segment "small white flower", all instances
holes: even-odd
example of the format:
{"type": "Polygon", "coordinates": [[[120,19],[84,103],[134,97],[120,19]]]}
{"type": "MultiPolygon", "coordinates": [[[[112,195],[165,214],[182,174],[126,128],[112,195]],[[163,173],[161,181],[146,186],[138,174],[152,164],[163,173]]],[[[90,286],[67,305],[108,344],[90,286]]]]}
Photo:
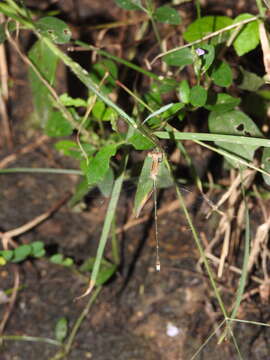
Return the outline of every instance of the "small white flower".
{"type": "Polygon", "coordinates": [[[198,48],[194,51],[196,52],[198,56],[201,56],[205,54],[205,50],[201,49],[202,48],[198,48]]]}
{"type": "Polygon", "coordinates": [[[173,324],[169,322],[168,324],[167,322],[167,330],[166,332],[167,336],[171,337],[175,337],[176,336],[180,333],[180,329],[173,324]]]}

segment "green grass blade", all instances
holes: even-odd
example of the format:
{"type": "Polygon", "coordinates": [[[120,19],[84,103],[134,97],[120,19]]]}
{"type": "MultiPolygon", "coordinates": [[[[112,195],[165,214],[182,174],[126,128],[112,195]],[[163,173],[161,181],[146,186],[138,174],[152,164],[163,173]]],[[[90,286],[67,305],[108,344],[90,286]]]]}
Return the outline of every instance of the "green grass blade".
{"type": "Polygon", "coordinates": [[[0,337],[0,341],[19,341],[36,342],[40,342],[45,343],[56,346],[62,346],[62,343],[56,340],[48,338],[42,337],[36,337],[24,335],[3,335],[1,336],[0,337]]]}
{"type": "Polygon", "coordinates": [[[248,207],[245,195],[245,191],[243,187],[243,183],[241,183],[242,187],[242,192],[244,197],[245,207],[245,237],[244,252],[244,256],[242,270],[236,297],[236,301],[232,312],[231,315],[232,318],[235,318],[243,297],[245,287],[248,273],[248,262],[249,258],[250,240],[250,223],[248,207]]]}
{"type": "MultiPolygon", "coordinates": [[[[221,297],[217,286],[215,282],[214,276],[210,267],[208,261],[204,252],[204,250],[197,232],[194,226],[190,215],[186,206],[182,195],[179,188],[175,181],[174,182],[176,185],[176,191],[180,206],[182,208],[190,228],[197,247],[200,255],[202,259],[211,284],[213,289],[219,305],[225,319],[228,317],[226,309],[221,297]]],[[[169,162],[165,156],[164,160],[172,178],[173,180],[174,178],[169,162]]]]}
{"type": "MultiPolygon", "coordinates": [[[[159,76],[152,72],[148,71],[137,65],[127,60],[118,57],[108,52],[85,43],[81,41],[75,41],[75,44],[83,47],[86,49],[97,52],[100,55],[108,58],[115,61],[116,62],[124,65],[146,76],[162,83],[162,80],[160,80],[159,76]]],[[[76,51],[76,48],[73,49],[76,51]]]]}
{"type": "Polygon", "coordinates": [[[252,325],[261,326],[270,327],[270,324],[254,321],[252,321],[241,319],[232,318],[228,318],[228,320],[232,321],[239,322],[252,325]]]}
{"type": "Polygon", "coordinates": [[[194,141],[202,146],[207,148],[223,156],[233,160],[237,162],[241,165],[248,167],[257,171],[268,176],[270,176],[270,174],[264,170],[260,168],[259,168],[251,163],[250,163],[243,159],[222,149],[216,148],[198,140],[194,140],[194,141]]]}
{"type": "Polygon", "coordinates": [[[7,168],[3,169],[0,169],[0,174],[15,173],[32,173],[37,174],[41,173],[56,174],[63,174],[82,175],[80,176],[84,175],[82,171],[75,169],[65,169],[47,168],[7,168]]]}
{"type": "Polygon", "coordinates": [[[91,276],[90,283],[92,287],[94,286],[98,275],[104,251],[109,235],[111,227],[114,217],[116,210],[117,205],[121,191],[123,182],[124,180],[125,170],[128,158],[128,154],[123,158],[122,167],[122,171],[120,175],[116,178],[114,186],[112,191],[112,195],[107,209],[105,220],[103,226],[102,232],[99,243],[97,252],[93,269],[91,276]]]}
{"type": "Polygon", "coordinates": [[[158,131],[153,134],[161,139],[172,139],[172,135],[175,140],[190,140],[211,141],[215,141],[231,143],[235,144],[255,146],[270,147],[270,141],[269,139],[249,137],[242,136],[228,135],[219,134],[203,133],[199,133],[181,132],[173,131],[173,136],[170,131],[158,131]]]}
{"type": "Polygon", "coordinates": [[[197,350],[190,359],[190,360],[194,360],[197,356],[209,342],[220,328],[222,327],[226,320],[227,319],[223,319],[223,320],[217,327],[208,337],[204,342],[197,350]]]}

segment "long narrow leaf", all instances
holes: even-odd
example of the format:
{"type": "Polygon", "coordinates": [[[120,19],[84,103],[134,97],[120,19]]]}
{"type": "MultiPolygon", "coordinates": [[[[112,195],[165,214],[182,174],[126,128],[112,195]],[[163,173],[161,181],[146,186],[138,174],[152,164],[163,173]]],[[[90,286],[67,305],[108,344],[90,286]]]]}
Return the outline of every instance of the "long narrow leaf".
{"type": "Polygon", "coordinates": [[[109,235],[111,227],[113,221],[119,198],[121,192],[124,179],[125,170],[128,159],[128,154],[123,159],[122,173],[116,178],[112,192],[112,195],[108,206],[104,223],[100,239],[93,269],[88,287],[84,294],[77,298],[78,299],[83,297],[89,294],[95,286],[105,248],[109,235]]]}
{"type": "MultiPolygon", "coordinates": [[[[231,143],[244,145],[255,146],[270,147],[270,141],[269,139],[250,137],[230,135],[217,134],[205,133],[197,133],[181,132],[173,131],[173,138],[176,140],[194,140],[207,141],[211,141],[215,142],[215,141],[231,143]]],[[[168,131],[158,131],[153,134],[161,139],[171,139],[172,133],[168,131]]]]}

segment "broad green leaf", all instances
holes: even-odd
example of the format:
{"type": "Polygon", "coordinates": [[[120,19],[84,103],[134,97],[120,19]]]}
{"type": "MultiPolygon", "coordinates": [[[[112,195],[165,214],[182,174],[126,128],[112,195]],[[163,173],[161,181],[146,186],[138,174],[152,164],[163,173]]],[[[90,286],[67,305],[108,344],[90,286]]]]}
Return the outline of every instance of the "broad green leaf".
{"type": "Polygon", "coordinates": [[[62,254],[55,254],[50,257],[50,261],[55,264],[62,265],[64,259],[62,254]]]}
{"type": "Polygon", "coordinates": [[[86,178],[83,179],[83,180],[79,182],[76,186],[75,191],[68,203],[68,206],[72,208],[84,198],[91,189],[89,186],[86,178]]]}
{"type": "Polygon", "coordinates": [[[96,281],[96,285],[99,286],[105,284],[115,273],[117,269],[117,265],[113,264],[108,265],[110,266],[102,266],[98,274],[96,281]]]}
{"type": "Polygon", "coordinates": [[[168,78],[164,78],[166,79],[163,79],[161,84],[159,83],[157,83],[157,91],[161,92],[160,93],[160,94],[164,94],[174,90],[178,85],[178,81],[177,81],[174,79],[168,78]]]}
{"type": "Polygon", "coordinates": [[[189,101],[193,106],[198,107],[205,105],[207,98],[207,92],[202,86],[198,85],[197,85],[193,87],[192,87],[190,91],[189,101]]]}
{"type": "MultiPolygon", "coordinates": [[[[99,271],[96,281],[96,285],[102,285],[106,283],[115,273],[117,269],[117,265],[113,264],[109,262],[104,259],[101,260],[101,265],[99,271]]],[[[94,256],[86,260],[80,268],[81,272],[92,272],[94,266],[95,260],[94,256]]]]}
{"type": "Polygon", "coordinates": [[[177,116],[180,121],[183,121],[187,114],[187,112],[185,108],[184,108],[178,112],[177,116]]]}
{"type": "MultiPolygon", "coordinates": [[[[224,16],[206,16],[196,20],[191,24],[188,27],[183,36],[187,42],[192,42],[200,39],[209,34],[228,26],[232,24],[233,20],[228,17],[224,16]]],[[[210,40],[212,45],[226,41],[228,37],[228,32],[224,32],[224,33],[215,37],[210,40]]]]}
{"type": "Polygon", "coordinates": [[[109,144],[100,149],[96,155],[90,159],[88,166],[86,166],[83,170],[85,173],[87,178],[88,184],[89,185],[97,184],[101,182],[104,178],[109,168],[110,161],[111,157],[115,155],[117,150],[118,145],[116,144],[109,144]]]}
{"type": "Polygon", "coordinates": [[[12,250],[2,250],[1,249],[0,254],[6,261],[10,261],[12,258],[14,254],[14,251],[12,250]]]}
{"type": "Polygon", "coordinates": [[[97,119],[100,120],[102,119],[105,112],[106,105],[105,105],[103,101],[99,100],[94,104],[92,111],[93,116],[97,119]]]}
{"type": "Polygon", "coordinates": [[[120,7],[127,10],[141,10],[142,6],[141,4],[141,0],[115,0],[116,4],[120,7]]]}
{"type": "Polygon", "coordinates": [[[62,263],[62,265],[67,267],[71,267],[74,263],[73,259],[69,257],[68,257],[64,259],[62,263]]]}
{"type": "MultiPolygon", "coordinates": [[[[52,86],[54,85],[55,75],[58,59],[55,55],[45,44],[42,40],[38,40],[29,51],[29,58],[38,69],[41,74],[52,86]]],[[[52,111],[52,103],[50,93],[47,88],[31,68],[29,68],[29,76],[35,110],[42,126],[45,126],[52,111]]]]}
{"type": "MultiPolygon", "coordinates": [[[[81,150],[76,142],[71,140],[62,140],[60,141],[59,141],[54,145],[57,150],[61,153],[66,156],[69,156],[78,159],[82,159],[83,157],[81,150]]],[[[88,143],[81,143],[82,148],[83,148],[85,153],[89,156],[93,155],[95,153],[96,149],[94,146],[88,143]]]]}
{"type": "Polygon", "coordinates": [[[73,261],[70,257],[64,258],[62,254],[55,254],[51,256],[49,260],[53,263],[59,265],[66,266],[68,267],[73,265],[73,261]]]}
{"type": "MultiPolygon", "coordinates": [[[[266,171],[270,173],[270,148],[265,148],[263,149],[262,162],[262,168],[266,171]]],[[[263,178],[266,184],[269,185],[270,185],[270,176],[263,174],[263,178]]]]}
{"type": "Polygon", "coordinates": [[[216,97],[216,92],[211,98],[211,96],[207,98],[207,103],[204,107],[209,110],[217,112],[224,112],[232,110],[239,104],[241,100],[238,98],[233,97],[225,93],[218,93],[216,97]]]}
{"type": "MultiPolygon", "coordinates": [[[[234,48],[238,56],[241,56],[256,48],[259,44],[260,42],[258,26],[258,22],[257,21],[253,21],[253,22],[247,24],[243,26],[244,27],[240,30],[233,43],[234,48]]],[[[250,18],[254,17],[254,15],[248,14],[241,14],[235,18],[234,23],[237,23],[250,18]]],[[[232,30],[232,32],[234,31],[236,30],[232,30]]]]}
{"type": "Polygon", "coordinates": [[[118,118],[118,114],[113,108],[107,107],[106,108],[102,118],[102,121],[109,121],[113,124],[118,118]]]}
{"type": "Polygon", "coordinates": [[[189,103],[190,99],[190,89],[189,84],[187,80],[182,80],[179,87],[179,97],[182,102],[186,104],[189,103]]]}
{"type": "Polygon", "coordinates": [[[30,255],[32,250],[30,245],[26,244],[28,245],[21,245],[14,250],[14,255],[11,261],[16,263],[24,260],[30,255]]]}
{"type": "Polygon", "coordinates": [[[71,152],[75,152],[77,153],[80,151],[78,145],[75,141],[69,140],[62,140],[55,143],[54,147],[62,154],[67,156],[71,156],[71,152]]]}
{"type": "Polygon", "coordinates": [[[60,99],[63,105],[69,107],[69,106],[78,107],[87,107],[87,103],[84,99],[78,98],[74,98],[70,97],[67,93],[63,93],[60,97],[60,99]]]}
{"type": "Polygon", "coordinates": [[[213,45],[207,44],[201,44],[198,49],[202,49],[206,52],[200,57],[202,63],[201,68],[203,73],[207,71],[212,64],[215,58],[215,48],[213,45]]]}
{"type": "MultiPolygon", "coordinates": [[[[153,83],[152,87],[151,85],[151,89],[149,92],[145,93],[143,97],[145,102],[154,110],[155,110],[162,106],[163,101],[162,98],[159,85],[157,83],[153,83]]],[[[141,111],[142,111],[146,108],[142,107],[141,111]]]]}
{"type": "Polygon", "coordinates": [[[238,86],[238,88],[249,91],[253,92],[258,90],[265,82],[263,79],[256,74],[248,71],[241,67],[240,66],[241,74],[241,82],[238,86]]]}
{"type": "Polygon", "coordinates": [[[152,142],[146,137],[136,130],[134,130],[134,133],[127,139],[128,143],[132,145],[136,150],[148,150],[154,147],[155,144],[152,142]]]}
{"type": "Polygon", "coordinates": [[[94,64],[91,68],[90,75],[91,79],[99,86],[102,81],[104,78],[105,74],[109,74],[110,75],[106,77],[105,83],[100,87],[101,91],[102,91],[107,94],[111,92],[114,89],[115,85],[115,81],[118,77],[118,69],[116,65],[112,60],[106,59],[94,64]]]}
{"type": "Polygon", "coordinates": [[[49,136],[55,137],[71,135],[73,131],[73,127],[71,125],[62,114],[61,112],[57,111],[52,111],[45,125],[45,133],[49,136]]]}
{"type": "Polygon", "coordinates": [[[55,17],[48,16],[40,19],[35,24],[38,32],[42,35],[47,37],[53,42],[59,44],[63,44],[69,42],[69,41],[71,37],[71,32],[65,22],[55,17]]]}
{"type": "MultiPolygon", "coordinates": [[[[236,110],[232,110],[224,113],[215,112],[211,112],[208,119],[208,123],[209,129],[211,133],[230,135],[247,136],[260,137],[264,137],[254,122],[244,113],[240,111],[236,110]]],[[[243,145],[237,144],[237,136],[235,144],[222,142],[216,142],[217,145],[226,150],[241,157],[246,160],[252,161],[253,159],[254,153],[258,146],[253,146],[243,145]]]]}
{"type": "Polygon", "coordinates": [[[189,48],[183,48],[183,49],[175,51],[169,54],[164,56],[163,59],[166,64],[172,66],[176,66],[180,67],[188,65],[193,63],[194,59],[194,56],[189,48]]]}
{"type": "Polygon", "coordinates": [[[169,6],[165,5],[156,9],[155,14],[154,12],[154,17],[157,21],[173,25],[178,25],[181,23],[181,19],[179,13],[173,8],[169,6]]]}
{"type": "Polygon", "coordinates": [[[67,335],[68,331],[68,322],[66,318],[65,317],[61,317],[57,322],[55,328],[55,337],[58,341],[63,342],[67,335]]]}
{"type": "Polygon", "coordinates": [[[110,196],[113,188],[114,182],[114,173],[112,169],[110,167],[109,169],[105,175],[104,179],[97,185],[98,187],[98,188],[103,195],[103,196],[108,197],[110,196]]]}
{"type": "Polygon", "coordinates": [[[214,65],[210,72],[210,76],[215,84],[221,87],[227,87],[231,85],[232,83],[232,71],[230,67],[226,62],[218,61],[214,64],[214,65]]]}
{"type": "Polygon", "coordinates": [[[31,256],[37,257],[37,258],[41,257],[45,255],[44,243],[40,241],[36,241],[31,243],[31,256]]]}

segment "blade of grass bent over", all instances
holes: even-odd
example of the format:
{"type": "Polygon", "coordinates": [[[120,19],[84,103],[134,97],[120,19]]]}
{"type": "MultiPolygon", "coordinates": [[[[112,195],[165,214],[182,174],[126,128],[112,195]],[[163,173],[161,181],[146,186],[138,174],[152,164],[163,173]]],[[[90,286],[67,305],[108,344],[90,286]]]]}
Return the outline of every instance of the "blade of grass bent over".
{"type": "Polygon", "coordinates": [[[92,273],[91,278],[86,291],[80,296],[76,298],[77,300],[91,293],[92,289],[94,288],[99,271],[104,251],[109,235],[111,227],[114,217],[117,205],[121,191],[124,178],[126,165],[128,160],[128,156],[129,155],[125,154],[122,161],[122,167],[121,174],[116,178],[112,192],[112,194],[107,210],[105,220],[103,226],[102,233],[100,238],[96,257],[92,273]]]}

